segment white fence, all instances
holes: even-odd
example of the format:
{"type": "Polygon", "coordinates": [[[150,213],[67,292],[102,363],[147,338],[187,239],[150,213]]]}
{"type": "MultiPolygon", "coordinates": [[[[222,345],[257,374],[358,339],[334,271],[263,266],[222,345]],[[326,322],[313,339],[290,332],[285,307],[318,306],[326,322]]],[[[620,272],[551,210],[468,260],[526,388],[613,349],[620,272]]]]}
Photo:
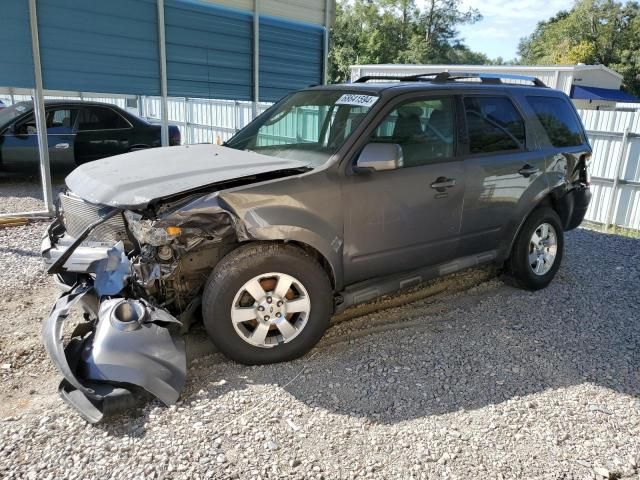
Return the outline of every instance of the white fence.
{"type": "MultiPolygon", "coordinates": [[[[245,101],[196,99],[188,98],[169,98],[168,103],[168,117],[169,123],[177,125],[181,131],[182,142],[186,144],[203,143],[218,143],[228,140],[232,135],[251,121],[255,114],[260,114],[269,107],[271,103],[258,103],[254,108],[254,102],[245,101]]],[[[160,123],[160,97],[141,97],[139,105],[139,115],[154,123],[160,123]]]]}
{"type": "Polygon", "coordinates": [[[593,197],[586,216],[586,220],[602,224],[606,228],[610,225],[637,230],[640,230],[640,111],[579,110],[580,115],[586,128],[593,151],[589,169],[592,177],[592,188],[593,197]]]}
{"type": "MultiPolygon", "coordinates": [[[[590,164],[593,198],[586,216],[586,220],[600,224],[607,228],[611,225],[640,231],[640,111],[586,110],[579,110],[593,149],[593,154],[590,164]]],[[[169,103],[169,122],[178,126],[181,130],[182,142],[186,144],[201,143],[219,143],[226,140],[252,120],[255,114],[263,113],[271,104],[240,101],[181,98],[170,98],[169,103]]],[[[84,99],[115,104],[153,122],[160,122],[160,99],[156,97],[83,96],[84,99]]],[[[31,98],[16,95],[12,98],[0,95],[0,99],[9,104],[13,101],[27,100],[31,98]]],[[[72,96],[46,97],[57,98],[78,99],[78,95],[72,96]]]]}

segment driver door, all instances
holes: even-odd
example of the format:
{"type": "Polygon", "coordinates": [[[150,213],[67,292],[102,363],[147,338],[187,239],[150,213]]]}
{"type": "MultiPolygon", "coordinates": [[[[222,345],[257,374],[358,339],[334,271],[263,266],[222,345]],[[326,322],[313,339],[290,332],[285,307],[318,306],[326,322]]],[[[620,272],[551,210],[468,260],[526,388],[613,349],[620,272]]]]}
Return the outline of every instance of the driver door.
{"type": "Polygon", "coordinates": [[[403,155],[402,167],[394,170],[357,173],[346,177],[343,186],[344,220],[344,265],[345,285],[368,279],[411,270],[424,266],[438,264],[455,258],[460,230],[464,188],[464,166],[457,154],[457,129],[456,100],[451,95],[407,100],[393,108],[368,138],[368,142],[381,142],[398,144],[402,147],[403,155]]]}

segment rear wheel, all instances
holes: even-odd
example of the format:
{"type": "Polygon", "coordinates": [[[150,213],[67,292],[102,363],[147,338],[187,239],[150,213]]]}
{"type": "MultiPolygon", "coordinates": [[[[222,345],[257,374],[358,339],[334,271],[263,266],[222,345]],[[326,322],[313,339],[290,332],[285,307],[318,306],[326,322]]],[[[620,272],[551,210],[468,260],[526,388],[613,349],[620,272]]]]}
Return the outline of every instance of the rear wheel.
{"type": "Polygon", "coordinates": [[[508,264],[510,273],[518,286],[531,290],[536,290],[544,288],[551,282],[560,266],[563,254],[564,240],[563,230],[559,216],[552,208],[542,207],[535,210],[525,222],[515,241],[508,264]]]}
{"type": "Polygon", "coordinates": [[[231,252],[215,267],[205,287],[203,295],[203,322],[208,333],[215,345],[231,359],[247,364],[263,364],[291,360],[308,352],[320,339],[328,325],[332,310],[332,289],[325,271],[315,259],[297,247],[280,244],[248,244],[231,252]]]}

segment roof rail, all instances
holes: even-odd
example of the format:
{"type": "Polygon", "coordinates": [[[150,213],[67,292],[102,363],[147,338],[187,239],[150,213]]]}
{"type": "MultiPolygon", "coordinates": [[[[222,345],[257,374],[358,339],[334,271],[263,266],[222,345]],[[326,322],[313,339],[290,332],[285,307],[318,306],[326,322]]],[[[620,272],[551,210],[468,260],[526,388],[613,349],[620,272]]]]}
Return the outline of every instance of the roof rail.
{"type": "Polygon", "coordinates": [[[511,74],[455,71],[446,71],[437,73],[425,73],[406,76],[378,75],[371,75],[363,76],[354,81],[354,83],[365,83],[372,80],[383,80],[410,81],[421,81],[444,82],[476,78],[482,81],[482,83],[495,84],[503,84],[502,80],[530,81],[534,86],[541,87],[547,87],[544,83],[536,77],[523,75],[511,74]]]}
{"type": "Polygon", "coordinates": [[[433,81],[440,82],[455,80],[462,80],[466,78],[479,78],[484,83],[494,83],[501,84],[503,79],[522,81],[530,81],[534,86],[543,87],[547,85],[536,77],[516,74],[500,73],[470,72],[460,71],[451,71],[447,72],[440,72],[433,81]]]}
{"type": "Polygon", "coordinates": [[[409,81],[418,81],[426,77],[435,77],[441,73],[421,73],[423,74],[418,74],[407,76],[380,75],[371,75],[363,76],[355,80],[353,83],[365,83],[371,80],[386,80],[409,81]]]}

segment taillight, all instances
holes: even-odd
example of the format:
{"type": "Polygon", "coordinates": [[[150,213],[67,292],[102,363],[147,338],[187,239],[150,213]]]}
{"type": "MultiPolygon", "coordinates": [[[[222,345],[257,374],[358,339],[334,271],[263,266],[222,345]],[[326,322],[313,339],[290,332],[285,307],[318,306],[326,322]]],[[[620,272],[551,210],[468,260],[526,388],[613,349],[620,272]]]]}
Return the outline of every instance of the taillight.
{"type": "Polygon", "coordinates": [[[591,182],[590,166],[591,160],[591,153],[587,153],[581,157],[579,174],[580,180],[583,183],[587,186],[589,186],[591,182]]]}

